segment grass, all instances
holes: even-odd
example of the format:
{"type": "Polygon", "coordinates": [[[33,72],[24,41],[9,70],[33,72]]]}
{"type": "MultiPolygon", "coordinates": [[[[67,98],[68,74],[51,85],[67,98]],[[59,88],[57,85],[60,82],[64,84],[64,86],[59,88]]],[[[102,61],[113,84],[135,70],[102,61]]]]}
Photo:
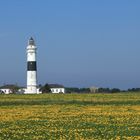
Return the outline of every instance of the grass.
{"type": "Polygon", "coordinates": [[[117,140],[115,139],[121,140],[125,139],[132,140],[140,140],[140,93],[119,93],[117,94],[52,94],[30,95],[0,95],[0,140],[50,140],[48,139],[55,140],[83,140],[95,140],[117,140]]]}

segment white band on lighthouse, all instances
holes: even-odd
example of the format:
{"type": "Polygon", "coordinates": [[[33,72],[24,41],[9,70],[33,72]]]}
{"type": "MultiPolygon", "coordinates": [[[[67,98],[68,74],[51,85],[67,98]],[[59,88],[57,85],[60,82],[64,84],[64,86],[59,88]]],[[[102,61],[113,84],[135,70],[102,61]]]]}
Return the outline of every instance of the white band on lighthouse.
{"type": "Polygon", "coordinates": [[[32,37],[29,39],[29,40],[27,48],[27,89],[26,94],[36,94],[37,92],[37,72],[36,57],[36,53],[37,47],[36,49],[35,43],[32,37]]]}

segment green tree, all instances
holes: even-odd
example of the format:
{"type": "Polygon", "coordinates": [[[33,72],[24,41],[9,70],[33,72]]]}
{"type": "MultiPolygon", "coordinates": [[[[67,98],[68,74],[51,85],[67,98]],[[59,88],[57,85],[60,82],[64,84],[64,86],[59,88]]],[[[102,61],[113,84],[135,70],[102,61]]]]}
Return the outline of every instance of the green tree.
{"type": "Polygon", "coordinates": [[[117,88],[113,88],[112,90],[111,88],[111,93],[119,93],[121,90],[117,88]]]}
{"type": "Polygon", "coordinates": [[[19,86],[15,85],[11,85],[11,88],[12,94],[18,93],[18,90],[21,88],[19,86]]]}
{"type": "Polygon", "coordinates": [[[49,84],[46,83],[45,85],[40,88],[40,91],[43,93],[50,93],[51,91],[49,84]]]}

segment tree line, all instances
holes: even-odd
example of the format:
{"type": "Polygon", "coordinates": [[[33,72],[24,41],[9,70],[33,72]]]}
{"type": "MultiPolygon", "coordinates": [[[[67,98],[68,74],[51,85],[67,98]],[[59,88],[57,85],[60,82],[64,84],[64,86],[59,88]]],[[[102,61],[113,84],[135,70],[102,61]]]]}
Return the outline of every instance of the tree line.
{"type": "MultiPolygon", "coordinates": [[[[103,87],[99,88],[93,87],[89,88],[85,88],[71,87],[65,87],[65,92],[68,93],[112,93],[127,92],[140,92],[140,88],[133,88],[126,90],[122,90],[118,88],[101,88],[103,87]]],[[[22,88],[21,87],[17,85],[6,85],[1,87],[0,88],[0,89],[5,88],[6,88],[6,87],[11,89],[12,93],[18,93],[18,90],[22,88]]],[[[40,91],[42,91],[42,93],[51,93],[51,88],[47,82],[45,85],[39,85],[40,91]]]]}
{"type": "Polygon", "coordinates": [[[74,88],[76,87],[72,88],[73,87],[69,88],[71,87],[67,88],[64,89],[66,89],[66,93],[113,93],[128,92],[140,92],[140,88],[133,88],[126,90],[122,90],[118,88],[101,88],[103,87],[99,88],[94,87],[92,88],[93,87],[89,88],[74,88]]]}

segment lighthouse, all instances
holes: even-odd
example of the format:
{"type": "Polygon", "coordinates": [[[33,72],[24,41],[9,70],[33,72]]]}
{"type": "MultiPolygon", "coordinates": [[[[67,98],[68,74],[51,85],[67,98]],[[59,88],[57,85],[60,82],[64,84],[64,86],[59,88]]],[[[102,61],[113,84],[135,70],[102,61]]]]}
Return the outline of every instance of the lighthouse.
{"type": "Polygon", "coordinates": [[[27,51],[27,85],[26,94],[36,94],[37,92],[37,68],[36,57],[37,47],[36,47],[34,39],[31,37],[28,42],[27,51]]]}

